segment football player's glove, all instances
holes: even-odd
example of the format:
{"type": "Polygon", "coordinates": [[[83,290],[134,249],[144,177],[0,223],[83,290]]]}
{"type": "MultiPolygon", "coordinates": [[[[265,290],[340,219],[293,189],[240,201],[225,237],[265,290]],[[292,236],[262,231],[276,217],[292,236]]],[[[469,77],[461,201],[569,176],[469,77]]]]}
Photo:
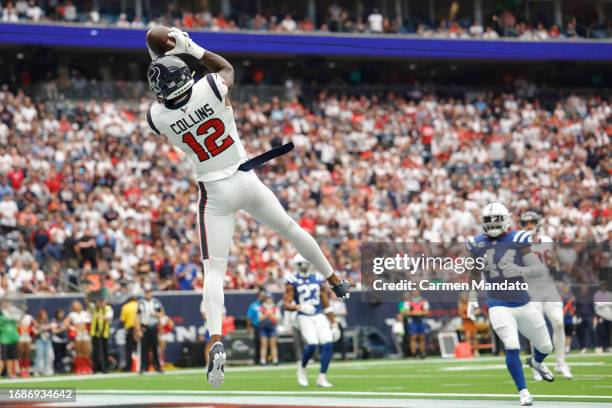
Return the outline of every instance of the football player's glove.
{"type": "Polygon", "coordinates": [[[467,316],[470,320],[475,321],[476,321],[476,311],[479,307],[478,303],[476,302],[468,302],[467,307],[467,316]]]}
{"type": "Polygon", "coordinates": [[[169,31],[168,36],[173,38],[175,41],[175,47],[171,50],[166,52],[165,55],[188,54],[194,57],[199,60],[204,56],[205,50],[193,41],[186,32],[182,31],[176,27],[172,27],[169,31]]]}
{"type": "Polygon", "coordinates": [[[331,325],[332,341],[334,342],[338,341],[340,339],[341,335],[341,333],[338,323],[334,323],[331,325]]]}
{"type": "Polygon", "coordinates": [[[297,310],[304,314],[308,315],[312,315],[316,314],[316,309],[313,305],[307,303],[303,304],[300,304],[297,310]]]}
{"type": "Polygon", "coordinates": [[[502,270],[504,277],[508,278],[512,277],[525,276],[529,278],[535,278],[543,276],[547,271],[547,269],[545,265],[539,262],[538,258],[532,253],[531,253],[524,257],[525,261],[529,256],[529,261],[530,261],[528,266],[520,266],[513,263],[502,258],[498,265],[501,270],[502,270]]]}
{"type": "Polygon", "coordinates": [[[346,280],[342,280],[341,282],[335,285],[331,285],[331,288],[333,292],[339,299],[348,300],[350,296],[350,285],[346,280]]]}

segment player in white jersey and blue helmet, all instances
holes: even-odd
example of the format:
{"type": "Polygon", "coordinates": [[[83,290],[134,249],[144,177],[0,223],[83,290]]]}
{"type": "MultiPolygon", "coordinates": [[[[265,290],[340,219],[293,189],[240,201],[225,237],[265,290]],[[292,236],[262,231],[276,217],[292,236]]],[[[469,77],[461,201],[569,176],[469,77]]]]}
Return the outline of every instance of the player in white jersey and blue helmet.
{"type": "Polygon", "coordinates": [[[187,34],[176,28],[171,28],[168,35],[175,40],[175,47],[163,55],[157,55],[149,49],[152,59],[147,75],[150,87],[159,100],[150,107],[146,118],[153,133],[165,136],[172,145],[184,152],[191,162],[200,191],[198,210],[198,221],[204,277],[203,299],[211,338],[207,379],[214,388],[223,384],[226,355],[221,340],[221,327],[224,302],[223,284],[235,225],[235,215],[238,210],[244,210],[261,222],[292,242],[298,251],[315,266],[329,283],[337,297],[344,299],[349,297],[349,285],[335,273],[313,237],[300,227],[285,211],[273,192],[263,184],[252,169],[271,159],[289,151],[293,147],[290,143],[249,160],[239,138],[229,94],[234,82],[234,71],[232,65],[222,57],[199,46],[187,34]],[[183,55],[193,57],[209,72],[202,80],[196,82],[186,63],[182,59],[183,55]]]}
{"type": "Polygon", "coordinates": [[[317,386],[324,387],[332,387],[326,376],[333,352],[333,343],[339,339],[340,333],[332,308],[329,303],[326,282],[321,274],[313,270],[311,263],[298,254],[293,258],[292,263],[295,269],[295,274],[290,273],[286,275],[286,285],[284,299],[284,309],[288,311],[297,311],[297,322],[305,344],[302,359],[298,366],[297,375],[298,383],[302,386],[308,386],[308,380],[306,372],[307,365],[316,350],[317,346],[320,346],[320,373],[316,381],[317,386]]]}
{"type": "MultiPolygon", "coordinates": [[[[489,283],[514,285],[517,290],[489,290],[485,293],[488,306],[490,322],[497,335],[504,344],[507,367],[519,392],[519,401],[522,406],[531,405],[533,399],[527,388],[520,357],[519,331],[534,345],[534,356],[527,359],[527,364],[539,372],[543,379],[550,382],[554,381],[554,376],[542,361],[553,349],[544,318],[530,301],[529,292],[520,288],[527,277],[537,277],[546,273],[546,268],[531,251],[531,232],[523,230],[510,231],[510,213],[502,203],[491,203],[484,208],[481,215],[484,233],[468,239],[467,247],[472,256],[485,259],[485,267],[480,278],[489,283]]],[[[468,316],[474,320],[474,311],[478,306],[476,292],[471,292],[468,307],[468,316]]]]}
{"type": "MultiPolygon", "coordinates": [[[[542,233],[539,228],[541,215],[534,211],[527,211],[522,214],[520,219],[521,227],[528,231],[532,232],[532,242],[531,251],[548,267],[548,272],[539,277],[530,277],[526,278],[529,285],[529,291],[531,298],[537,300],[532,302],[543,316],[549,320],[552,328],[552,337],[556,360],[556,370],[565,378],[569,379],[573,378],[571,371],[565,360],[565,333],[563,304],[561,296],[550,273],[550,269],[554,264],[553,243],[552,238],[542,233]]],[[[533,370],[533,379],[540,382],[542,378],[537,370],[533,370]]]]}

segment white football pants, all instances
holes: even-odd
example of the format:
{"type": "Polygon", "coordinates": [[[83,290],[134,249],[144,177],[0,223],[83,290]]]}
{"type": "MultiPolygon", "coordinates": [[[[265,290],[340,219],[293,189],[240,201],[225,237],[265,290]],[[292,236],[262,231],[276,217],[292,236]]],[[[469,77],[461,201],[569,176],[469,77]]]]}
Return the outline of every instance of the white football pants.
{"type": "Polygon", "coordinates": [[[313,237],[300,227],[286,212],[272,191],[260,181],[253,170],[247,172],[239,171],[228,178],[210,182],[199,182],[200,194],[198,220],[200,242],[204,271],[204,284],[203,299],[210,335],[221,335],[222,313],[224,304],[223,283],[228,261],[229,252],[235,225],[235,213],[239,210],[245,210],[259,222],[268,226],[293,243],[299,253],[306,259],[327,279],[333,274],[333,269],[313,237]]]}
{"type": "Polygon", "coordinates": [[[303,338],[308,345],[321,345],[332,342],[332,334],[329,320],[324,314],[320,313],[312,316],[304,315],[298,315],[297,319],[300,329],[303,338]]]}
{"type": "Polygon", "coordinates": [[[551,302],[547,301],[545,302],[531,302],[537,310],[550,321],[552,327],[554,348],[557,362],[561,363],[565,361],[565,331],[564,327],[563,302],[551,302]]]}
{"type": "Polygon", "coordinates": [[[548,354],[552,352],[553,348],[544,318],[542,315],[532,303],[528,303],[518,307],[494,306],[489,309],[489,316],[491,324],[496,333],[504,344],[505,349],[510,350],[515,349],[520,351],[519,332],[525,336],[535,348],[537,348],[541,353],[548,354]]]}

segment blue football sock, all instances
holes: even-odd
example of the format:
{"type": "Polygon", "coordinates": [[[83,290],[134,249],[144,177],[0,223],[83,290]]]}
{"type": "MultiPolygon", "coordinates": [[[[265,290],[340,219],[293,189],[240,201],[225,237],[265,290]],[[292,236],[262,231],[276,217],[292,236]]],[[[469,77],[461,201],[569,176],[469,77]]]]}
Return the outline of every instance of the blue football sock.
{"type": "Polygon", "coordinates": [[[306,345],[303,352],[302,361],[302,367],[306,367],[309,361],[312,357],[316,349],[316,345],[306,345]]]}
{"type": "Polygon", "coordinates": [[[328,369],[333,353],[333,345],[330,341],[330,343],[323,344],[321,347],[321,367],[320,372],[322,373],[326,373],[328,369]]]}
{"type": "Polygon", "coordinates": [[[526,388],[526,383],[523,370],[522,364],[520,358],[520,351],[517,349],[513,349],[511,350],[505,350],[506,356],[506,364],[509,371],[513,379],[516,386],[519,391],[526,388]]]}
{"type": "Polygon", "coordinates": [[[544,354],[537,350],[537,348],[534,348],[534,360],[539,363],[542,363],[545,358],[546,358],[548,354],[544,354]]]}

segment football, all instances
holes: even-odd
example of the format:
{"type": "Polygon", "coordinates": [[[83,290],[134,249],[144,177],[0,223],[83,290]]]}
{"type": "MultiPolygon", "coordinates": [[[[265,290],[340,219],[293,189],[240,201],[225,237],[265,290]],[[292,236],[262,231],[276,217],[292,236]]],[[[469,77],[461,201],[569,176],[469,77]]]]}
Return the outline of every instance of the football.
{"type": "Polygon", "coordinates": [[[150,29],[147,33],[146,37],[146,41],[150,49],[158,55],[163,54],[168,51],[175,47],[175,40],[171,37],[168,36],[169,28],[164,26],[158,26],[150,29]]]}

